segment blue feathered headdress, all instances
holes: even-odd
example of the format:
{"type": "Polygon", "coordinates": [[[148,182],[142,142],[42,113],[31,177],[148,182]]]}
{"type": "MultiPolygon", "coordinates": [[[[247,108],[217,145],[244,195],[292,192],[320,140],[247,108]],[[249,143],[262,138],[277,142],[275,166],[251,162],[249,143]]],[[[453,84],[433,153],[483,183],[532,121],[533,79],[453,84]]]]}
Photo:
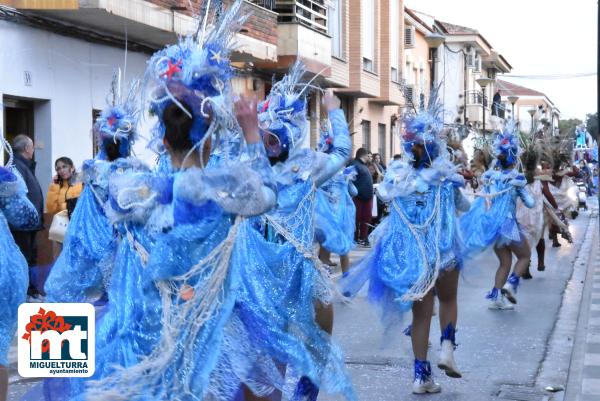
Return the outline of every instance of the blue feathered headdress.
{"type": "MultiPolygon", "coordinates": [[[[308,127],[308,123],[306,115],[306,89],[310,87],[310,83],[306,84],[300,82],[304,76],[305,70],[303,63],[297,61],[286,75],[279,81],[275,83],[266,99],[258,105],[258,114],[259,124],[263,135],[268,135],[272,139],[276,141],[280,152],[286,151],[291,152],[297,145],[301,143],[308,127]]],[[[267,146],[267,153],[274,152],[267,146]]],[[[275,153],[268,156],[277,156],[275,153]]]]}
{"type": "Polygon", "coordinates": [[[137,126],[139,115],[139,109],[137,100],[137,96],[140,82],[136,80],[131,83],[128,94],[123,98],[121,95],[120,71],[113,75],[109,97],[107,101],[109,105],[103,110],[94,123],[93,130],[100,152],[97,158],[106,159],[106,146],[112,142],[114,143],[119,142],[119,157],[128,157],[134,142],[137,138],[137,126]]]}
{"type": "Polygon", "coordinates": [[[402,135],[402,141],[405,153],[412,156],[412,149],[415,144],[423,145],[426,153],[431,162],[441,154],[445,149],[446,144],[441,138],[441,133],[444,127],[443,118],[443,107],[437,100],[436,91],[432,91],[429,105],[427,109],[423,109],[416,112],[410,112],[406,114],[403,119],[404,127],[404,132],[402,135]]]}
{"type": "Polygon", "coordinates": [[[519,141],[520,141],[516,123],[511,118],[507,123],[503,130],[496,135],[493,146],[493,153],[496,158],[501,155],[506,155],[506,165],[512,165],[517,162],[521,151],[519,141]]]}
{"type": "Polygon", "coordinates": [[[159,117],[159,123],[153,134],[153,145],[160,149],[164,135],[164,126],[161,120],[164,109],[171,103],[178,104],[188,115],[190,114],[181,104],[186,103],[191,110],[194,121],[190,134],[192,144],[197,145],[205,138],[210,123],[224,116],[231,119],[233,106],[224,102],[231,102],[230,97],[231,91],[230,82],[233,72],[229,58],[230,54],[233,49],[233,38],[248,17],[239,14],[242,2],[238,0],[229,7],[214,24],[211,31],[205,35],[208,10],[195,35],[181,38],[177,44],[169,46],[155,53],[148,62],[145,91],[150,98],[150,111],[159,117]]]}

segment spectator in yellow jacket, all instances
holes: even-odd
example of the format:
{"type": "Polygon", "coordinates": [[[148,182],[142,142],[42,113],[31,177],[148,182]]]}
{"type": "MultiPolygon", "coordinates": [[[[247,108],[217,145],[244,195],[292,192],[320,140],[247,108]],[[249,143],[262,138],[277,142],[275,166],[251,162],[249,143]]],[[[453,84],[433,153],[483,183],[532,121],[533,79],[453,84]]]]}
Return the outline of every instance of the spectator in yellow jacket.
{"type": "MultiPolygon", "coordinates": [[[[77,181],[77,174],[72,160],[67,157],[60,157],[55,162],[55,168],[56,174],[53,181],[49,186],[46,198],[46,211],[53,216],[58,213],[65,210],[72,212],[77,199],[82,192],[83,184],[77,181]]],[[[56,258],[62,248],[61,244],[53,242],[53,250],[54,258],[56,258]]]]}

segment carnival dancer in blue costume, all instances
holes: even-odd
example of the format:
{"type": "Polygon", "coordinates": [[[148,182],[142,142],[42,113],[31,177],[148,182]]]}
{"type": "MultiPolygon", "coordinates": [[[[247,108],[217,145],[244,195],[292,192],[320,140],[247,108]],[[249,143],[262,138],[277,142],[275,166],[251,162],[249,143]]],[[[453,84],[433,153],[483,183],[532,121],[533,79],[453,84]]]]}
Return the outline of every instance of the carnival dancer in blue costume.
{"type": "MultiPolygon", "coordinates": [[[[327,181],[317,190],[315,216],[315,231],[316,241],[320,244],[319,257],[324,264],[330,264],[330,253],[340,255],[341,273],[345,274],[349,268],[349,251],[354,248],[355,215],[356,211],[352,198],[357,192],[356,188],[352,182],[356,176],[356,170],[352,166],[346,168],[327,181]]],[[[322,133],[318,150],[325,153],[330,153],[333,149],[333,139],[330,128],[322,133]]]]}
{"type": "Polygon", "coordinates": [[[510,120],[504,129],[495,138],[493,149],[496,160],[493,168],[482,174],[483,188],[472,205],[471,209],[461,217],[460,225],[465,247],[469,253],[481,251],[493,246],[500,263],[496,273],[494,287],[486,296],[490,303],[488,308],[497,310],[513,309],[517,301],[515,296],[520,279],[527,271],[531,254],[529,244],[516,218],[516,202],[519,197],[528,208],[534,207],[534,200],[525,188],[527,181],[525,177],[518,169],[520,149],[517,128],[513,120],[510,120]],[[518,258],[512,274],[510,274],[513,254],[518,258]]]}
{"type": "MultiPolygon", "coordinates": [[[[141,202],[155,198],[169,200],[172,208],[173,227],[158,238],[150,254],[146,271],[149,278],[156,281],[161,289],[163,300],[163,331],[160,344],[150,356],[138,365],[121,371],[95,384],[88,395],[89,400],[125,399],[188,400],[206,399],[232,400],[244,386],[259,397],[283,380],[275,362],[288,362],[286,347],[301,348],[302,344],[289,335],[277,314],[280,300],[269,294],[272,273],[268,269],[260,273],[248,263],[252,237],[260,237],[249,221],[241,217],[261,214],[275,204],[275,193],[265,184],[271,171],[259,135],[255,104],[242,100],[236,103],[234,117],[230,81],[231,68],[228,59],[234,34],[244,20],[238,13],[241,2],[236,2],[221,18],[204,42],[189,38],[154,55],[149,64],[152,83],[157,83],[151,92],[152,108],[159,118],[159,133],[177,171],[165,180],[148,181],[144,190],[131,192],[141,202]],[[241,155],[232,149],[218,147],[243,146],[241,155]],[[218,156],[207,160],[209,154],[218,156]]],[[[294,362],[303,366],[310,365],[301,349],[294,362]]]]}
{"type": "MultiPolygon", "coordinates": [[[[136,159],[128,158],[133,142],[137,136],[138,93],[139,81],[133,82],[126,96],[122,97],[118,75],[114,75],[111,87],[111,103],[94,123],[94,132],[99,141],[100,155],[97,159],[85,162],[86,185],[82,203],[78,202],[65,243],[65,247],[46,285],[52,301],[73,302],[90,301],[106,290],[108,301],[96,323],[96,355],[95,372],[91,379],[101,378],[113,371],[111,365],[129,366],[138,362],[141,357],[150,353],[159,337],[160,321],[160,298],[155,287],[142,285],[143,269],[143,259],[138,253],[148,247],[151,236],[144,231],[142,223],[148,220],[151,208],[148,204],[126,207],[117,190],[124,186],[130,190],[137,180],[122,180],[125,173],[147,174],[151,170],[136,159]]],[[[43,385],[45,401],[73,400],[85,400],[85,383],[90,379],[72,378],[68,379],[47,379],[43,385]]],[[[38,394],[33,390],[25,399],[31,399],[38,394]]]]}
{"type": "Polygon", "coordinates": [[[85,161],[83,167],[83,175],[84,189],[71,218],[62,251],[52,268],[44,287],[48,302],[77,302],[94,301],[104,293],[108,285],[117,244],[116,237],[111,224],[105,214],[103,207],[108,198],[108,181],[112,171],[112,165],[115,160],[128,157],[137,136],[135,129],[138,119],[137,104],[137,83],[133,83],[128,94],[121,99],[120,92],[120,73],[114,75],[109,96],[109,106],[105,108],[94,124],[93,130],[100,152],[94,159],[85,161]]]}
{"type": "Polygon", "coordinates": [[[17,311],[20,304],[25,302],[29,278],[27,262],[14,241],[9,228],[24,229],[37,226],[39,222],[39,217],[35,208],[26,197],[27,189],[23,180],[12,163],[12,151],[8,143],[0,135],[0,149],[8,151],[9,159],[5,167],[0,167],[0,312],[2,316],[0,323],[0,400],[5,401],[7,396],[8,382],[8,354],[17,326],[17,311]]]}
{"type": "Polygon", "coordinates": [[[259,121],[266,149],[275,174],[278,195],[277,208],[265,215],[264,219],[271,245],[263,250],[264,258],[278,268],[274,269],[284,283],[283,290],[280,294],[281,304],[290,320],[288,324],[305,343],[317,365],[318,372],[315,376],[288,366],[288,372],[294,377],[301,377],[291,399],[298,400],[315,400],[320,390],[332,393],[342,393],[347,399],[353,399],[355,395],[345,368],[341,351],[332,343],[333,317],[332,293],[326,268],[313,251],[316,197],[317,189],[341,170],[348,158],[351,146],[346,121],[338,100],[330,90],[325,93],[323,103],[329,115],[332,136],[330,153],[314,151],[301,145],[308,129],[305,95],[311,83],[300,83],[305,68],[298,61],[283,79],[275,84],[266,100],[259,105],[259,121]],[[267,257],[268,252],[274,252],[273,256],[267,257]]]}
{"type": "Polygon", "coordinates": [[[457,318],[457,293],[459,270],[463,264],[459,243],[457,210],[468,209],[468,203],[459,190],[465,183],[446,150],[446,143],[439,137],[443,126],[442,108],[433,96],[428,109],[405,117],[406,132],[402,138],[405,151],[404,157],[388,166],[384,179],[377,189],[378,196],[383,200],[391,203],[391,213],[377,235],[377,240],[371,253],[350,270],[349,275],[339,282],[346,296],[355,296],[368,279],[369,281],[368,299],[382,306],[382,318],[388,330],[412,307],[413,319],[411,334],[414,356],[414,380],[412,388],[413,393],[433,393],[441,391],[441,386],[433,380],[430,364],[427,359],[428,342],[433,305],[433,291],[434,287],[440,304],[439,311],[442,350],[438,366],[450,377],[461,377],[453,356],[457,318]]]}

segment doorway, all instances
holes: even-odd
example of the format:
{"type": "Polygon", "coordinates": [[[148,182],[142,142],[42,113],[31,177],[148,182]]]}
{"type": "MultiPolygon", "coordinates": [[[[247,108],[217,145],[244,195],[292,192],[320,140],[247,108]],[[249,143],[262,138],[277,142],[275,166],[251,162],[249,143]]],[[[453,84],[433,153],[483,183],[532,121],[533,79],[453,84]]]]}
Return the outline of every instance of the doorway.
{"type": "MultiPolygon", "coordinates": [[[[3,131],[5,139],[11,144],[16,136],[22,134],[26,135],[35,141],[34,136],[34,102],[10,96],[3,96],[4,113],[3,120],[4,122],[3,131]]],[[[5,161],[8,155],[5,151],[5,161]]]]}

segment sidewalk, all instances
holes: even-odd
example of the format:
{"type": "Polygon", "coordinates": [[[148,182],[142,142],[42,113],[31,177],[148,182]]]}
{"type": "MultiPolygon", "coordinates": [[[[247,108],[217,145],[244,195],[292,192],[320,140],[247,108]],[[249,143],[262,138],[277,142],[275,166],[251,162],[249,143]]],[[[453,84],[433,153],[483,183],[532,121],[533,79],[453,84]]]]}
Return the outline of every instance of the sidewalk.
{"type": "MultiPolygon", "coordinates": [[[[597,227],[591,235],[593,236],[589,261],[587,265],[587,273],[583,283],[585,283],[577,327],[574,348],[570,363],[567,386],[564,398],[565,401],[600,401],[600,233],[597,227]]],[[[595,215],[598,221],[598,209],[596,208],[595,215]]]]}

